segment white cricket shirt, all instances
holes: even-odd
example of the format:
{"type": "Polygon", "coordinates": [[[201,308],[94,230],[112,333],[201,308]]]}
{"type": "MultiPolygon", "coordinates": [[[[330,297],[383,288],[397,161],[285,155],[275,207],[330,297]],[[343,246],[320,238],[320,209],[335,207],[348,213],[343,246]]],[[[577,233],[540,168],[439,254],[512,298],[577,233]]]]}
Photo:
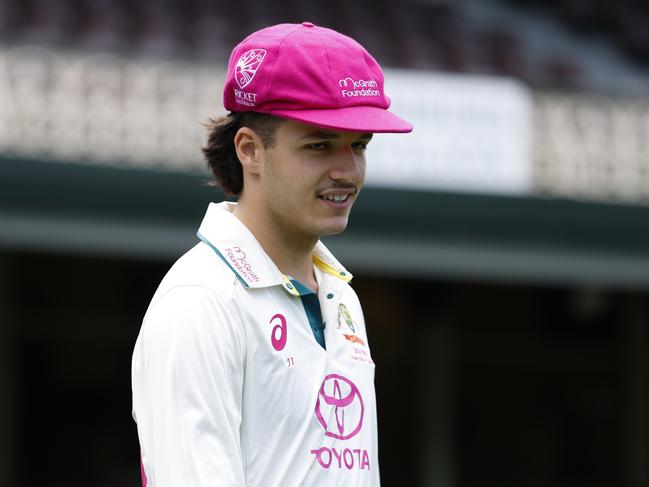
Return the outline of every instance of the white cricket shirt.
{"type": "Polygon", "coordinates": [[[374,366],[370,353],[361,306],[349,282],[352,277],[319,241],[313,255],[320,310],[308,305],[295,284],[277,268],[245,225],[232,214],[233,203],[210,204],[198,234],[202,241],[180,258],[164,278],[149,305],[135,346],[132,364],[133,416],[137,423],[143,465],[149,487],[218,487],[379,486],[374,366]],[[312,328],[324,321],[325,350],[316,340],[312,328]]]}

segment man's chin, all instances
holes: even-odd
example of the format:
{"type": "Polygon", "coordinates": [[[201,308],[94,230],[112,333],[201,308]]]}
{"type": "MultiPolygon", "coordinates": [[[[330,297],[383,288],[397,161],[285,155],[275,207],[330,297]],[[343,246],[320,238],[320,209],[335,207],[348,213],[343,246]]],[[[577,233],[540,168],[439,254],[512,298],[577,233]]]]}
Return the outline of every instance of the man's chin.
{"type": "Polygon", "coordinates": [[[342,219],[337,219],[337,221],[333,221],[329,222],[321,227],[321,231],[320,236],[328,236],[337,235],[344,232],[346,228],[348,223],[348,218],[342,219]]]}

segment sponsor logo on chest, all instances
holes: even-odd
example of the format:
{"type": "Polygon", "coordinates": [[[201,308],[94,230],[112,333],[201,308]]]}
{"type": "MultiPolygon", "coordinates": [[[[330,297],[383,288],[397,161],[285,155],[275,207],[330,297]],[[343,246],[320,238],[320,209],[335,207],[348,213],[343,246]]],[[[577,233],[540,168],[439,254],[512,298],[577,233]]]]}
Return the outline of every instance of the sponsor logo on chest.
{"type": "MultiPolygon", "coordinates": [[[[365,411],[365,406],[359,389],[350,379],[338,374],[329,374],[324,379],[319,390],[315,408],[315,416],[325,432],[325,436],[338,440],[346,441],[356,436],[362,430],[365,411]]],[[[309,451],[321,467],[325,469],[333,468],[344,469],[370,469],[369,452],[365,449],[344,447],[346,446],[334,447],[323,446],[309,451]]]]}

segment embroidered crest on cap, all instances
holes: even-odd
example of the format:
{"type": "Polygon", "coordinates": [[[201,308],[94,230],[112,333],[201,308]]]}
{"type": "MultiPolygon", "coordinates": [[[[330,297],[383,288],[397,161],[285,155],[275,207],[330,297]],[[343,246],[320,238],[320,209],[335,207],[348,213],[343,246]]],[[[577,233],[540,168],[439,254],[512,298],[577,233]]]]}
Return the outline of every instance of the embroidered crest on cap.
{"type": "Polygon", "coordinates": [[[258,69],[265,57],[267,51],[263,49],[253,49],[242,54],[237,63],[235,69],[235,79],[240,88],[242,89],[250,83],[254,77],[258,69]]]}

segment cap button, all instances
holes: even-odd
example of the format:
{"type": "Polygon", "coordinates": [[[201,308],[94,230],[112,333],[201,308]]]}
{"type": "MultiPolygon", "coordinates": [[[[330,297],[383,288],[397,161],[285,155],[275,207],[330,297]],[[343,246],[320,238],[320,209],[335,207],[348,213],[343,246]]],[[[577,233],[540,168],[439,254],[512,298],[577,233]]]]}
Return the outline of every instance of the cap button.
{"type": "Polygon", "coordinates": [[[314,27],[314,24],[310,22],[303,22],[302,24],[303,26],[311,28],[314,27]]]}

